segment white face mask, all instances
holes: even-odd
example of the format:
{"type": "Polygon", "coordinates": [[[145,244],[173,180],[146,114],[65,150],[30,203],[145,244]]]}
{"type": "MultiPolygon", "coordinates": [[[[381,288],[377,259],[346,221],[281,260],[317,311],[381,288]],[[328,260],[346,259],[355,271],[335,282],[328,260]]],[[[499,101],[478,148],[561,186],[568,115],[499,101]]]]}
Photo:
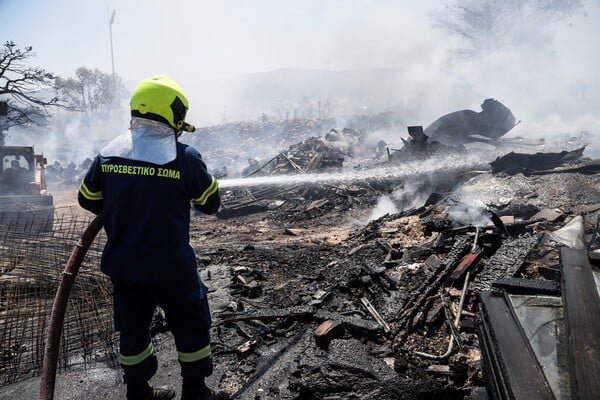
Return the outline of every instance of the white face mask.
{"type": "Polygon", "coordinates": [[[173,161],[176,157],[176,138],[173,129],[169,126],[161,122],[140,118],[132,118],[130,127],[127,132],[117,137],[107,144],[100,152],[101,156],[106,157],[118,157],[126,159],[148,162],[159,165],[163,165],[173,161]]]}

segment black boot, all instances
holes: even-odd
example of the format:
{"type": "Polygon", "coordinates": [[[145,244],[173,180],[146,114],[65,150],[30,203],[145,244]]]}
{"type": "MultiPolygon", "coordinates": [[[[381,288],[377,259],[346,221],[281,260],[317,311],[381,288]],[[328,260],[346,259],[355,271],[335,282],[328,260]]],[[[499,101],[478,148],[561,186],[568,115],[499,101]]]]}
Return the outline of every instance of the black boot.
{"type": "Polygon", "coordinates": [[[147,383],[142,384],[127,384],[127,394],[126,396],[127,400],[169,400],[173,399],[176,395],[175,391],[167,387],[153,388],[147,383]]]}
{"type": "Polygon", "coordinates": [[[229,399],[229,395],[223,391],[216,393],[207,387],[203,379],[198,379],[194,380],[190,379],[183,379],[182,392],[181,400],[225,400],[229,399]]]}

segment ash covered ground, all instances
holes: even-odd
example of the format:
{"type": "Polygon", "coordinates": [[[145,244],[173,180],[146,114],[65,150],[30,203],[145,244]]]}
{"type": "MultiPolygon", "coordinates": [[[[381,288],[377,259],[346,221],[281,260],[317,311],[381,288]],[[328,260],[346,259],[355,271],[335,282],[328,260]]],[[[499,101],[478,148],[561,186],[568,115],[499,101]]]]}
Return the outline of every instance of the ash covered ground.
{"type": "MultiPolygon", "coordinates": [[[[370,152],[355,152],[361,139],[356,130],[331,130],[331,121],[296,122],[281,150],[240,166],[240,160],[253,158],[247,149],[258,147],[274,130],[227,148],[229,161],[219,165],[219,143],[196,143],[208,162],[221,176],[223,206],[218,216],[194,216],[191,230],[192,244],[197,254],[199,270],[208,288],[213,314],[213,351],[215,372],[208,382],[242,399],[470,399],[483,392],[491,392],[489,371],[481,346],[481,292],[508,290],[506,280],[515,279],[520,283],[543,282],[544,288],[561,283],[560,247],[572,246],[571,237],[551,233],[579,220],[586,249],[592,254],[599,248],[598,227],[600,212],[600,161],[575,152],[581,142],[559,150],[508,142],[485,148],[396,158],[369,142],[370,152]],[[496,168],[493,174],[491,162],[513,151],[530,155],[542,153],[554,155],[519,168],[496,168]]],[[[118,365],[113,362],[89,362],[63,367],[57,379],[56,399],[112,399],[125,398],[118,365]]],[[[179,367],[167,323],[157,314],[154,330],[160,369],[152,384],[168,384],[179,390],[179,367]]],[[[1,399],[37,399],[39,380],[36,370],[0,388],[1,399]]],[[[55,181],[56,200],[66,209],[79,214],[74,204],[77,188],[64,181],[55,181]]],[[[570,385],[547,379],[557,399],[562,397],[570,385]]],[[[241,125],[214,127],[215,135],[222,138],[222,130],[240,130],[241,125]]]]}

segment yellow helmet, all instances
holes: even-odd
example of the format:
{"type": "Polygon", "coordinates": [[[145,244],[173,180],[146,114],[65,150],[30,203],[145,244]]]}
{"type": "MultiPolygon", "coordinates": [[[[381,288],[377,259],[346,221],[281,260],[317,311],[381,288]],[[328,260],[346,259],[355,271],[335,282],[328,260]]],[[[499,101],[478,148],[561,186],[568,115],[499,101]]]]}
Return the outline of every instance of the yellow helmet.
{"type": "Polygon", "coordinates": [[[158,75],[143,80],[138,83],[134,89],[130,100],[131,116],[138,117],[159,121],[169,125],[178,133],[184,130],[189,131],[193,131],[194,127],[184,121],[189,106],[187,98],[181,87],[169,77],[164,75],[158,75]]]}

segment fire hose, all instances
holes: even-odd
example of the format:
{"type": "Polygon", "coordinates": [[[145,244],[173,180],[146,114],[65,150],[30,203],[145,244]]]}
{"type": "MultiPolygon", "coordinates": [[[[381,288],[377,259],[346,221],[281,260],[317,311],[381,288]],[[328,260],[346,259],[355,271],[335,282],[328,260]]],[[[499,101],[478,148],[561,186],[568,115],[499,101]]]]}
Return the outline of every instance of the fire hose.
{"type": "Polygon", "coordinates": [[[71,289],[84,257],[93,241],[103,225],[102,217],[98,215],[85,230],[80,239],[74,248],[61,275],[59,285],[55,297],[52,309],[46,337],[40,384],[39,400],[53,400],[54,394],[58,354],[60,341],[67,304],[71,289]]]}

